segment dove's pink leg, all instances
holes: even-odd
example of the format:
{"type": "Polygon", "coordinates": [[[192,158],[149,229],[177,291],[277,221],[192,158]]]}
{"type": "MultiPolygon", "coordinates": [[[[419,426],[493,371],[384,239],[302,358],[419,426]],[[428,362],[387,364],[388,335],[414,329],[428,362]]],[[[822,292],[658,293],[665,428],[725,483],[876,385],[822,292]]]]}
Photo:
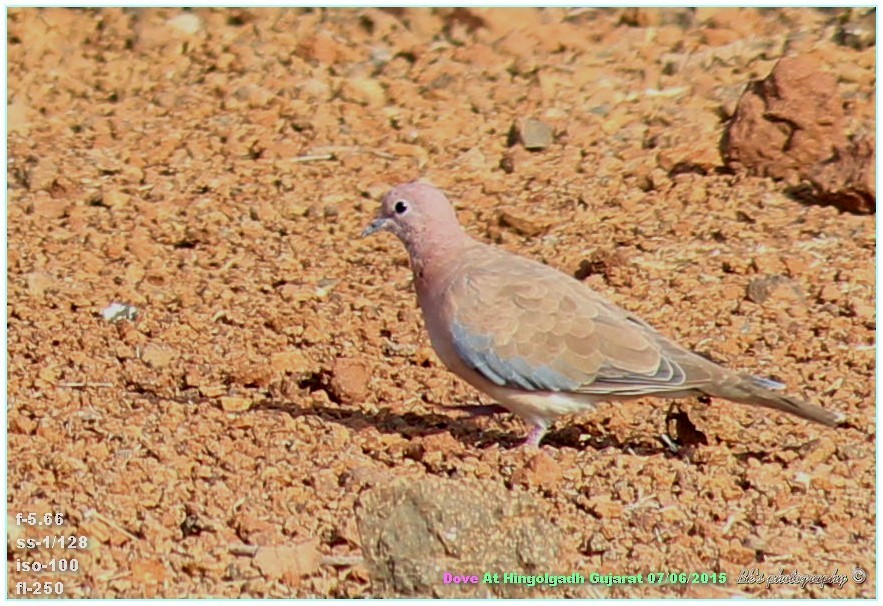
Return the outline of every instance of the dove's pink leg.
{"type": "Polygon", "coordinates": [[[532,428],[525,441],[522,447],[534,447],[538,448],[541,441],[547,431],[546,427],[537,425],[532,428]]]}

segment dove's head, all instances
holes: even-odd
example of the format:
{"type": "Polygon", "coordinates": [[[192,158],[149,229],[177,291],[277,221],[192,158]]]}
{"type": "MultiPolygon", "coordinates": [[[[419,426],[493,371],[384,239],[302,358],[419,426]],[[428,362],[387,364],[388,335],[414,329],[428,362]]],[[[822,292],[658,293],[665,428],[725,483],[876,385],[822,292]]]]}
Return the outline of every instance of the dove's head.
{"type": "Polygon", "coordinates": [[[463,233],[460,227],[453,207],[444,193],[429,184],[414,182],[395,187],[386,194],[382,201],[381,208],[375,220],[362,233],[363,237],[379,231],[388,231],[396,235],[406,246],[412,255],[431,246],[437,245],[462,237],[463,233]]]}

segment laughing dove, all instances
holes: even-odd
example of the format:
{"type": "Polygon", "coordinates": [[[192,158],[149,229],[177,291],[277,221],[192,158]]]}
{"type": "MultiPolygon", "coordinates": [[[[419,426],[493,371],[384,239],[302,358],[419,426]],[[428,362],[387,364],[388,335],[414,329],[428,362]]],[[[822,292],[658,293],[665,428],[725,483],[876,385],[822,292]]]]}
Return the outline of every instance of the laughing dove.
{"type": "Polygon", "coordinates": [[[461,228],[451,203],[441,191],[429,185],[417,182],[394,187],[384,198],[377,218],[363,231],[363,237],[379,231],[390,231],[404,243],[410,257],[418,299],[433,347],[448,369],[533,426],[525,444],[537,446],[551,423],[559,416],[592,410],[597,402],[652,396],[674,398],[705,395],[779,410],[832,427],[843,421],[844,416],[772,390],[784,387],[776,382],[727,369],[674,343],[636,316],[610,302],[575,279],[552,268],[477,241],[461,228]]]}

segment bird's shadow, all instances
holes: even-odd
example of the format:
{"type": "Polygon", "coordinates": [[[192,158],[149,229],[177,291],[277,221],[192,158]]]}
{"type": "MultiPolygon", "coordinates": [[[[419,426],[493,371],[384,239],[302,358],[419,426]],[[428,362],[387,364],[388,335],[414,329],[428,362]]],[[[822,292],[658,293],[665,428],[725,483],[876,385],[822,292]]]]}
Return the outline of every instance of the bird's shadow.
{"type": "Polygon", "coordinates": [[[476,447],[496,442],[514,448],[523,442],[523,438],[511,432],[482,429],[473,417],[430,413],[426,414],[413,412],[399,413],[388,407],[381,407],[375,412],[367,413],[357,408],[324,405],[302,406],[292,402],[267,401],[253,407],[252,410],[272,410],[285,413],[294,418],[305,416],[316,416],[330,422],[337,423],[354,431],[359,431],[371,426],[386,434],[398,434],[405,438],[409,439],[450,432],[453,437],[465,445],[476,447]]]}
{"type": "MultiPolygon", "coordinates": [[[[495,444],[506,450],[516,449],[524,445],[525,435],[499,429],[484,428],[477,423],[477,416],[461,414],[470,407],[449,407],[445,414],[408,412],[404,413],[394,412],[390,407],[381,407],[375,412],[367,413],[354,407],[321,405],[301,406],[292,402],[270,400],[255,406],[251,410],[271,410],[281,412],[296,418],[304,416],[316,416],[356,431],[372,427],[385,434],[398,434],[407,439],[417,438],[446,432],[466,446],[477,448],[489,447],[495,444]]],[[[573,448],[579,451],[590,450],[600,451],[610,448],[642,456],[658,454],[672,455],[671,451],[662,444],[653,441],[652,437],[622,440],[608,433],[599,433],[596,425],[571,424],[546,434],[541,445],[557,448],[573,448]]]]}

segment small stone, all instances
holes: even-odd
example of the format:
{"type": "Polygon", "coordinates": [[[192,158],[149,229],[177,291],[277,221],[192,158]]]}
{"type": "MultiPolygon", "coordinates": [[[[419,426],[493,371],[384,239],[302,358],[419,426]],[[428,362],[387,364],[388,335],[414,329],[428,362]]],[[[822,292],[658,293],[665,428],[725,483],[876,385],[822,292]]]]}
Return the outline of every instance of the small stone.
{"type": "Polygon", "coordinates": [[[691,204],[704,204],[708,199],[708,195],[706,187],[702,183],[692,186],[687,196],[687,201],[691,204]]]}
{"type": "Polygon", "coordinates": [[[485,171],[490,168],[488,160],[485,154],[477,147],[473,147],[457,157],[455,161],[456,165],[461,166],[465,169],[476,171],[485,171]]]}
{"type": "Polygon", "coordinates": [[[162,562],[158,560],[138,560],[131,563],[131,575],[133,582],[142,585],[160,584],[166,579],[166,569],[162,562]]]}
{"type": "Polygon", "coordinates": [[[819,290],[819,299],[824,302],[835,302],[841,299],[843,294],[836,284],[826,284],[819,290]]]}
{"type": "Polygon", "coordinates": [[[851,8],[848,20],[839,25],[835,34],[834,39],[838,44],[859,50],[875,46],[876,34],[875,10],[864,8],[851,8]]]}
{"type": "Polygon", "coordinates": [[[251,399],[249,398],[237,396],[221,396],[220,399],[221,408],[227,412],[243,412],[249,410],[252,404],[251,399]]]}
{"type": "Polygon", "coordinates": [[[866,322],[874,322],[876,315],[876,308],[872,305],[859,302],[853,302],[850,306],[852,313],[857,317],[866,322]]]}
{"type": "Polygon", "coordinates": [[[43,195],[36,195],[33,204],[33,212],[38,216],[47,219],[57,219],[67,216],[70,206],[70,202],[64,198],[52,198],[43,191],[43,195]]]}
{"type": "Polygon", "coordinates": [[[441,432],[443,433],[432,434],[425,436],[420,443],[424,449],[424,455],[428,455],[426,460],[440,460],[448,456],[450,453],[455,452],[461,447],[460,443],[448,432],[441,432]]]}
{"type": "Polygon", "coordinates": [[[809,266],[804,260],[793,257],[788,257],[783,261],[790,277],[795,277],[804,274],[809,270],[809,266]]]}
{"type": "Polygon", "coordinates": [[[102,196],[102,203],[108,207],[119,207],[125,205],[131,197],[129,195],[117,190],[109,190],[111,191],[104,192],[102,196]]]}
{"type": "Polygon", "coordinates": [[[808,443],[802,453],[801,464],[802,468],[811,470],[828,461],[835,453],[837,449],[833,441],[828,438],[821,438],[821,439],[808,443]]]}
{"type": "Polygon", "coordinates": [[[27,134],[31,125],[30,117],[33,112],[29,106],[21,99],[17,99],[7,105],[7,126],[9,133],[17,132],[23,134],[27,134]]]}
{"type": "MultiPolygon", "coordinates": [[[[314,344],[322,342],[326,338],[326,333],[310,323],[304,330],[301,336],[304,342],[310,344],[314,344]]],[[[305,298],[309,298],[311,294],[306,294],[305,298]]],[[[305,299],[297,299],[301,301],[305,299]]]]}
{"type": "Polygon", "coordinates": [[[25,275],[28,290],[32,295],[39,296],[43,294],[53,285],[55,281],[50,275],[43,272],[32,272],[25,275]]]}
{"type": "Polygon", "coordinates": [[[591,253],[589,257],[580,260],[579,265],[573,275],[578,280],[583,281],[594,275],[603,276],[606,281],[613,283],[622,283],[624,269],[630,264],[629,255],[622,249],[606,250],[600,249],[591,253]]]}
{"type": "Polygon", "coordinates": [[[594,532],[586,542],[586,549],[591,554],[602,554],[611,548],[611,543],[601,532],[594,532]]]}
{"type": "Polygon", "coordinates": [[[513,157],[511,154],[504,154],[501,159],[499,166],[505,173],[510,174],[515,171],[515,165],[513,157]]]}
{"type": "Polygon", "coordinates": [[[202,22],[198,15],[190,12],[185,12],[168,20],[167,24],[178,31],[188,35],[192,35],[198,32],[202,29],[202,22]]]}
{"type": "MultiPolygon", "coordinates": [[[[655,39],[655,44],[661,48],[672,48],[682,43],[684,34],[683,29],[676,25],[663,25],[655,29],[656,34],[655,39]]],[[[680,67],[670,62],[666,64],[669,68],[675,70],[670,73],[675,73],[680,67]]]]}
{"type": "Polygon", "coordinates": [[[386,104],[386,94],[384,89],[378,80],[371,78],[351,78],[344,80],[340,90],[341,97],[345,100],[357,103],[371,107],[381,107],[386,104]]]}
{"type": "Polygon", "coordinates": [[[726,560],[741,565],[745,566],[755,562],[756,555],[755,551],[744,546],[739,543],[738,539],[732,539],[729,546],[724,546],[721,550],[721,557],[726,560]]]}
{"type": "Polygon", "coordinates": [[[59,378],[59,369],[55,366],[47,366],[49,367],[44,367],[39,370],[38,375],[39,378],[47,383],[53,384],[57,382],[59,378]]]}
{"type": "Polygon", "coordinates": [[[369,395],[369,383],[371,374],[368,365],[363,360],[354,358],[338,358],[334,363],[330,385],[332,393],[342,402],[349,404],[361,402],[369,395]]]}
{"type": "Polygon", "coordinates": [[[305,40],[297,45],[296,53],[300,56],[323,64],[333,64],[342,59],[347,53],[346,49],[329,33],[322,32],[305,40]]]}
{"type": "Polygon", "coordinates": [[[528,237],[534,237],[541,234],[547,230],[548,226],[540,224],[531,220],[504,210],[499,214],[499,225],[503,227],[508,227],[520,235],[528,237]]]}
{"type": "Polygon", "coordinates": [[[266,578],[283,581],[287,584],[296,585],[301,577],[309,575],[317,571],[321,561],[321,554],[318,549],[319,540],[311,539],[303,543],[292,546],[263,546],[259,547],[253,559],[254,564],[266,578]]]}
{"type": "MultiPolygon", "coordinates": [[[[22,416],[15,416],[10,418],[9,422],[9,426],[12,433],[15,433],[29,435],[33,434],[38,424],[32,419],[22,416]]],[[[17,528],[15,524],[6,526],[10,529],[17,528]]]]}
{"type": "Polygon", "coordinates": [[[401,143],[397,143],[389,146],[386,150],[391,154],[399,156],[409,157],[415,160],[418,169],[422,168],[429,162],[429,152],[423,147],[418,145],[401,143]]]}
{"type": "Polygon", "coordinates": [[[653,190],[655,186],[653,179],[650,173],[646,172],[643,172],[636,175],[635,180],[636,185],[640,190],[644,192],[648,192],[653,190]]]}
{"type": "Polygon", "coordinates": [[[329,101],[333,98],[333,90],[329,83],[325,80],[316,78],[311,78],[302,82],[299,89],[301,97],[308,100],[329,101]]]}
{"type": "Polygon", "coordinates": [[[101,314],[104,320],[111,322],[117,322],[123,320],[133,321],[137,318],[138,310],[137,308],[131,305],[114,302],[112,303],[102,310],[101,314]]]}
{"type": "Polygon", "coordinates": [[[784,264],[781,260],[778,255],[771,253],[758,253],[752,260],[752,265],[759,273],[772,275],[781,273],[785,268],[784,264]]]}
{"type": "Polygon", "coordinates": [[[283,219],[292,220],[305,217],[310,207],[306,205],[299,200],[295,199],[291,199],[289,200],[283,200],[278,209],[279,214],[283,219]]]}
{"type": "Polygon", "coordinates": [[[226,386],[219,384],[212,385],[199,385],[198,389],[200,393],[203,397],[212,398],[218,397],[226,391],[226,386]]]}
{"type": "Polygon", "coordinates": [[[729,29],[717,28],[708,28],[702,31],[702,37],[707,45],[714,47],[724,46],[740,40],[742,37],[740,33],[729,29]]]}
{"type": "Polygon", "coordinates": [[[430,366],[436,359],[436,355],[434,351],[431,347],[425,347],[425,346],[417,349],[414,355],[415,362],[421,366],[430,366]]]}
{"type": "Polygon", "coordinates": [[[421,442],[408,442],[402,452],[404,457],[410,459],[417,461],[421,461],[426,453],[426,448],[421,442]]]}
{"type": "Polygon", "coordinates": [[[235,91],[233,96],[238,100],[244,102],[251,108],[261,108],[267,106],[271,100],[275,99],[275,94],[271,91],[263,87],[256,85],[247,85],[239,88],[235,91]]]}
{"type": "Polygon", "coordinates": [[[682,144],[659,151],[656,158],[658,166],[671,176],[684,173],[695,173],[703,175],[708,174],[720,165],[720,155],[716,148],[704,140],[691,144],[682,144]]]}
{"type": "Polygon", "coordinates": [[[597,516],[605,520],[620,518],[623,514],[624,508],[623,504],[617,501],[613,501],[610,496],[605,495],[597,497],[591,499],[588,506],[597,516]]]}
{"type": "Polygon", "coordinates": [[[643,8],[626,8],[621,12],[620,19],[620,23],[633,27],[653,27],[661,25],[663,21],[663,9],[642,7],[643,8]]]}
{"type": "Polygon", "coordinates": [[[547,490],[555,487],[559,482],[563,476],[563,472],[558,462],[546,453],[541,451],[531,458],[526,467],[518,470],[513,474],[513,482],[528,486],[536,486],[547,490]]]}
{"type": "Polygon", "coordinates": [[[335,528],[335,533],[339,539],[342,539],[354,547],[361,547],[361,540],[355,518],[351,516],[349,516],[338,522],[335,528]]]}
{"type": "Polygon", "coordinates": [[[529,150],[541,150],[550,146],[553,141],[553,132],[552,127],[541,121],[533,118],[528,118],[523,120],[517,121],[513,124],[510,130],[509,141],[510,146],[517,142],[521,142],[524,147],[529,150]]]}
{"type": "Polygon", "coordinates": [[[232,379],[236,385],[245,386],[250,386],[264,388],[268,386],[273,380],[272,371],[264,363],[252,362],[237,365],[231,374],[232,379]]]}
{"type": "Polygon", "coordinates": [[[781,275],[773,275],[754,279],[749,282],[747,289],[747,295],[748,299],[758,304],[762,304],[772,298],[779,300],[787,300],[801,302],[805,300],[798,284],[792,280],[781,275]]]}
{"type": "Polygon", "coordinates": [[[271,369],[276,373],[287,373],[298,374],[308,371],[310,367],[310,362],[300,350],[287,350],[289,351],[279,352],[271,355],[270,362],[271,369]]]}
{"type": "Polygon", "coordinates": [[[141,360],[153,368],[163,368],[167,367],[173,362],[176,357],[175,351],[171,349],[161,345],[151,343],[145,346],[141,352],[141,360]]]}

